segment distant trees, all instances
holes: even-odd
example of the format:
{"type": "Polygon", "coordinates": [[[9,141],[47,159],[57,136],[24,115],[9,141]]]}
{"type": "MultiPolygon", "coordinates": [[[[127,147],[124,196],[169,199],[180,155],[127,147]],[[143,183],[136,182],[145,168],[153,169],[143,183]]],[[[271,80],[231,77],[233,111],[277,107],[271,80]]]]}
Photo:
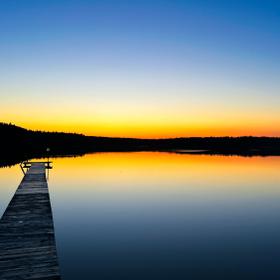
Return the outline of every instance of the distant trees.
{"type": "Polygon", "coordinates": [[[96,137],[85,136],[81,134],[56,132],[48,132],[28,130],[10,123],[0,123],[0,159],[23,159],[37,156],[39,157],[59,155],[76,155],[90,152],[105,151],[174,151],[187,152],[187,150],[200,150],[200,153],[215,154],[222,154],[257,155],[280,155],[280,138],[266,137],[206,137],[202,138],[198,137],[166,139],[157,139],[159,140],[147,139],[96,137]],[[46,151],[49,147],[49,152],[46,151]]]}

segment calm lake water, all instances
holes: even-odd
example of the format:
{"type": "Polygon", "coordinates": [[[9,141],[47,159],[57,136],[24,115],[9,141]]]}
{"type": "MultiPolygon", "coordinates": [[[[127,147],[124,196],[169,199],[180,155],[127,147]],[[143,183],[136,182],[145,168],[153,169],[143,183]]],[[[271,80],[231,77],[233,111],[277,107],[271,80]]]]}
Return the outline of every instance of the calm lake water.
{"type": "MultiPolygon", "coordinates": [[[[75,158],[58,158],[53,160],[54,169],[50,171],[49,186],[55,226],[57,247],[61,271],[64,280],[81,279],[144,279],[191,279],[280,279],[280,157],[256,157],[248,158],[231,156],[183,155],[167,153],[148,153],[107,153],[93,154],[75,158]]],[[[0,169],[0,214],[2,215],[22,178],[22,173],[19,166],[0,169]]]]}

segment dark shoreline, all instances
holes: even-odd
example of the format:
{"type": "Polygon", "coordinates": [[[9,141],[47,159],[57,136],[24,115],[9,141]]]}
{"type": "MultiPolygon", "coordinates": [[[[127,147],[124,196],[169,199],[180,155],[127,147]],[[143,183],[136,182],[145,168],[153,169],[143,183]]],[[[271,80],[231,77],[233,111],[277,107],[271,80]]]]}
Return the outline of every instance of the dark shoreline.
{"type": "Polygon", "coordinates": [[[197,137],[183,138],[161,139],[116,138],[87,136],[81,134],[69,133],[51,132],[33,131],[9,124],[0,123],[0,166],[8,166],[33,158],[42,158],[64,156],[79,156],[90,153],[103,152],[132,152],[143,151],[166,152],[185,154],[194,154],[223,155],[228,156],[232,155],[245,156],[280,156],[280,137],[254,137],[250,136],[238,137],[197,137]]]}

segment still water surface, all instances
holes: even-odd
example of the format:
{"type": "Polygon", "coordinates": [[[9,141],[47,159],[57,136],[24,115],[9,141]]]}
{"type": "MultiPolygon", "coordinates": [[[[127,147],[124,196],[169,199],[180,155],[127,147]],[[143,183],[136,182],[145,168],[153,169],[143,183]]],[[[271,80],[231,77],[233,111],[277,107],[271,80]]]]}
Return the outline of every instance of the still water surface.
{"type": "MultiPolygon", "coordinates": [[[[233,156],[182,155],[167,153],[150,153],[99,153],[77,158],[61,158],[53,159],[54,168],[50,173],[49,186],[55,226],[58,252],[61,271],[64,280],[81,279],[192,279],[280,279],[280,157],[256,157],[248,158],[233,156]]],[[[0,214],[2,214],[22,178],[22,174],[19,166],[0,169],[0,214]]]]}

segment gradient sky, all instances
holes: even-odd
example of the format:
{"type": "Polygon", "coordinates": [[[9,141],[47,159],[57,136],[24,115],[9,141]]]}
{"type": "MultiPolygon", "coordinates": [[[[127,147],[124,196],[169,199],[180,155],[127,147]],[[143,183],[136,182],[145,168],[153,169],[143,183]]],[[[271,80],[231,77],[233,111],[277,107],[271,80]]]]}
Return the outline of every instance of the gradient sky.
{"type": "Polygon", "coordinates": [[[31,129],[71,131],[90,135],[152,137],[246,135],[263,135],[280,136],[280,2],[267,0],[189,0],[81,0],[77,1],[65,0],[0,0],[0,121],[11,122],[31,129]]]}

